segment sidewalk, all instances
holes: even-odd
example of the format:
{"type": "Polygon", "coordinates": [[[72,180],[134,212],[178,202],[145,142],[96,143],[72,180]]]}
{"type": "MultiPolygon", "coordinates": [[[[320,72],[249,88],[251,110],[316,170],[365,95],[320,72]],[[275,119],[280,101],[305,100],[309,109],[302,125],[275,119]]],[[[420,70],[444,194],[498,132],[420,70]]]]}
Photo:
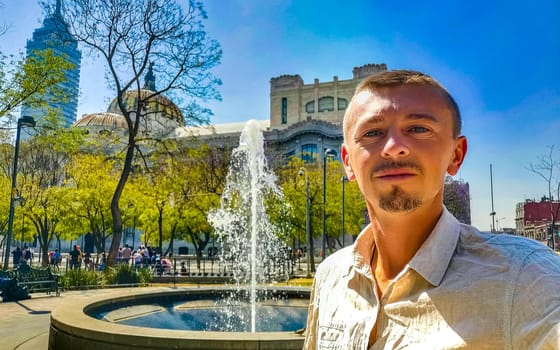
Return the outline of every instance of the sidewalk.
{"type": "Polygon", "coordinates": [[[110,292],[110,290],[87,290],[83,291],[78,291],[62,292],[59,297],[48,295],[44,293],[33,293],[31,299],[14,302],[0,302],[0,348],[4,349],[31,350],[44,350],[48,348],[48,341],[51,310],[60,303],[69,298],[83,298],[110,292]]]}

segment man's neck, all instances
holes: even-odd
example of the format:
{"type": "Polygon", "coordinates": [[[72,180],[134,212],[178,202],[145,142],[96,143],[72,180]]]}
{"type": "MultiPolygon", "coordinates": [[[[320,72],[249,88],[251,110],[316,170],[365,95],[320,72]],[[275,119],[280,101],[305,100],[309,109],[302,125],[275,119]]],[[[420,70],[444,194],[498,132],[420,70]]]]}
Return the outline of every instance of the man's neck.
{"type": "Polygon", "coordinates": [[[378,210],[373,210],[368,206],[371,219],[371,227],[375,246],[375,250],[371,264],[373,273],[382,291],[386,285],[400,273],[413,257],[432,231],[440,217],[443,211],[443,205],[435,205],[433,206],[426,206],[418,208],[411,212],[399,214],[385,212],[378,210]]]}

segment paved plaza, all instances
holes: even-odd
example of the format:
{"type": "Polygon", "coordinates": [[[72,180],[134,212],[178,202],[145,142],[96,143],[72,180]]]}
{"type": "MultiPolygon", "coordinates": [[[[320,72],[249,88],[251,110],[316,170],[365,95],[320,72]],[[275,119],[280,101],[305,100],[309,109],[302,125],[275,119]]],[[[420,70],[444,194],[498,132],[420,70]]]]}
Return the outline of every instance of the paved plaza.
{"type": "Polygon", "coordinates": [[[88,290],[84,291],[76,291],[62,292],[59,297],[48,295],[44,293],[33,293],[31,299],[23,300],[15,302],[0,302],[0,349],[34,350],[47,349],[49,332],[50,318],[51,311],[59,304],[71,298],[84,298],[96,295],[108,294],[112,290],[88,290]]]}

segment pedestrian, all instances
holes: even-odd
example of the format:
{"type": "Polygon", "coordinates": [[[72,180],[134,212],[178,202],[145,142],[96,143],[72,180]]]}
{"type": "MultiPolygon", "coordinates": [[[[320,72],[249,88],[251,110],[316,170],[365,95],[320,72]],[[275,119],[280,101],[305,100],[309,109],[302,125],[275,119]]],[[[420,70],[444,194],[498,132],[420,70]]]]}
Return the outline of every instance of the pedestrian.
{"type": "Polygon", "coordinates": [[[122,249],[121,256],[121,262],[126,264],[128,265],[132,256],[132,253],[131,248],[127,245],[129,244],[125,244],[124,248],[122,249]]]}
{"type": "Polygon", "coordinates": [[[106,266],[106,256],[105,252],[102,252],[99,264],[99,269],[100,271],[104,271],[106,266]]]}
{"type": "Polygon", "coordinates": [[[22,256],[22,252],[20,247],[15,247],[17,248],[11,252],[12,254],[13,262],[13,266],[15,269],[18,265],[19,266],[22,256]]]}
{"type": "Polygon", "coordinates": [[[62,257],[58,249],[55,249],[55,250],[52,256],[52,263],[57,270],[59,269],[59,265],[60,265],[62,258],[62,257]]]}
{"type": "Polygon", "coordinates": [[[21,264],[22,260],[26,260],[26,256],[27,256],[28,249],[27,245],[24,245],[21,251],[21,255],[20,262],[21,264]]]}
{"type": "Polygon", "coordinates": [[[356,181],[363,195],[371,223],[362,230],[352,246],[339,250],[319,265],[315,276],[309,308],[304,349],[560,349],[560,257],[542,243],[516,236],[483,233],[471,226],[459,223],[443,205],[444,177],[458,173],[467,152],[467,138],[461,135],[461,117],[456,102],[442,85],[426,74],[410,71],[387,71],[368,77],[358,87],[345,113],[343,124],[344,140],[341,150],[341,156],[349,181],[356,181]]]}
{"type": "Polygon", "coordinates": [[[91,270],[90,262],[91,263],[92,263],[92,259],[91,254],[88,250],[88,252],[85,252],[83,256],[84,266],[86,269],[91,270]]]}
{"type": "Polygon", "coordinates": [[[70,260],[70,268],[73,269],[79,269],[81,265],[82,254],[79,248],[79,246],[75,245],[74,245],[72,250],[69,252],[70,260]]]}

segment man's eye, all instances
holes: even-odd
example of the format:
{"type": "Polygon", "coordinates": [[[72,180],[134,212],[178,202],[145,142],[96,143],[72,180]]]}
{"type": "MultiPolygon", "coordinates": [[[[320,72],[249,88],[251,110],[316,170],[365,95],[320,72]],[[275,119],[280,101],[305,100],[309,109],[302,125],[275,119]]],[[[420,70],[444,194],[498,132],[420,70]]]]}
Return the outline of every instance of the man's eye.
{"type": "Polygon", "coordinates": [[[428,128],[420,126],[414,126],[414,127],[409,128],[410,132],[417,133],[423,133],[431,131],[428,128]]]}
{"type": "Polygon", "coordinates": [[[367,131],[364,135],[366,137],[377,137],[382,135],[382,134],[381,130],[369,130],[371,131],[367,131]]]}

